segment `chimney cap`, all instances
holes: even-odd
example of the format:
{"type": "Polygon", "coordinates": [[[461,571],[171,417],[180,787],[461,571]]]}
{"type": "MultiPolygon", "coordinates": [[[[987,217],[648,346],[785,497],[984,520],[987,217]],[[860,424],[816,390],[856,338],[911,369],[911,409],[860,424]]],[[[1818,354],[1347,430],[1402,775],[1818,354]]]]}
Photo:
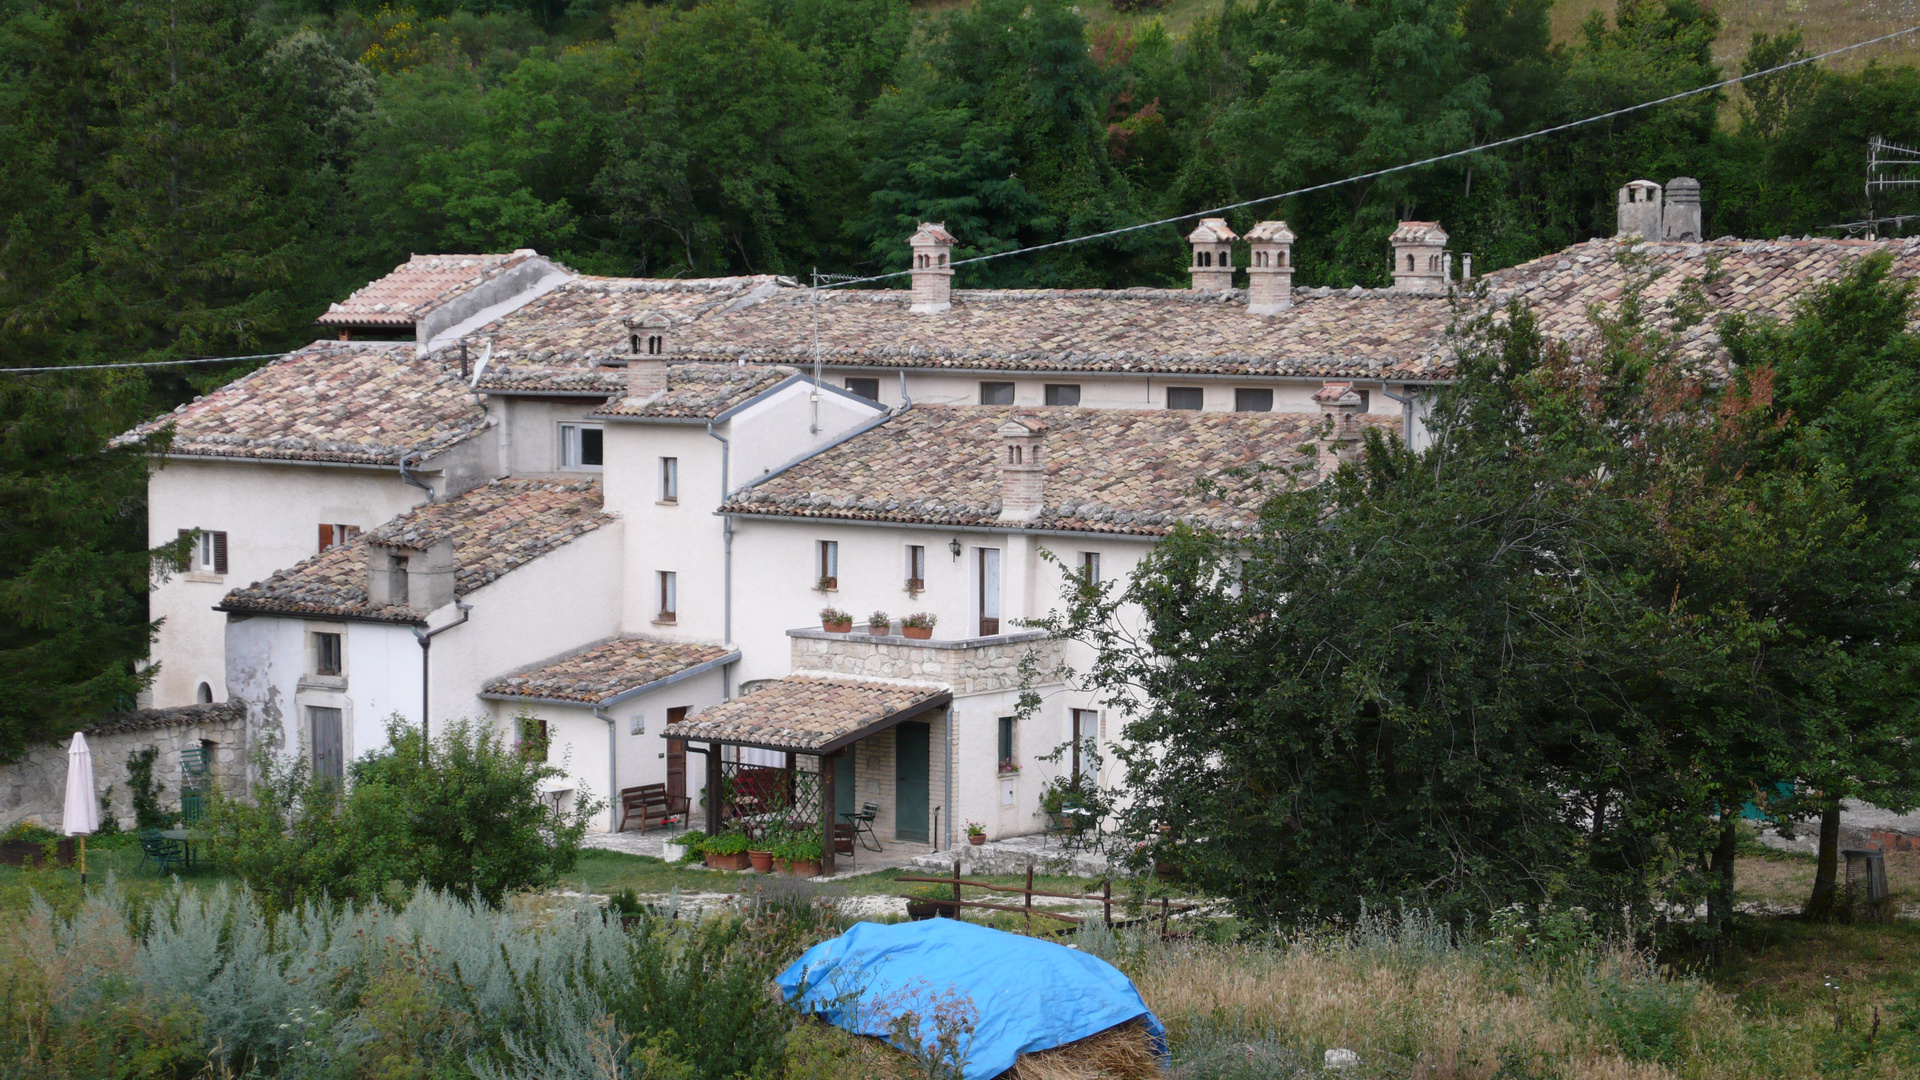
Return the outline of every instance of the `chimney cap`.
{"type": "Polygon", "coordinates": [[[1195,244],[1202,243],[1228,243],[1239,239],[1223,218],[1204,218],[1186,238],[1187,242],[1195,244]]]}
{"type": "Polygon", "coordinates": [[[1437,221],[1401,221],[1388,240],[1395,244],[1426,245],[1444,246],[1450,238],[1437,221]]]}
{"type": "Polygon", "coordinates": [[[909,239],[909,245],[916,246],[953,245],[958,241],[944,228],[944,222],[920,222],[916,230],[909,239]]]}
{"type": "Polygon", "coordinates": [[[627,326],[634,328],[670,328],[673,324],[673,319],[666,314],[656,311],[648,311],[629,316],[625,321],[627,326]]]}
{"type": "Polygon", "coordinates": [[[1246,234],[1245,239],[1251,242],[1262,243],[1292,243],[1297,239],[1284,220],[1264,221],[1257,224],[1246,234]]]}
{"type": "Polygon", "coordinates": [[[1359,405],[1362,399],[1349,383],[1327,383],[1313,395],[1313,400],[1320,405],[1359,405]]]}
{"type": "Polygon", "coordinates": [[[1046,429],[1045,422],[1035,417],[1017,416],[1004,421],[996,430],[996,434],[1002,437],[1025,437],[1043,434],[1046,429]]]}

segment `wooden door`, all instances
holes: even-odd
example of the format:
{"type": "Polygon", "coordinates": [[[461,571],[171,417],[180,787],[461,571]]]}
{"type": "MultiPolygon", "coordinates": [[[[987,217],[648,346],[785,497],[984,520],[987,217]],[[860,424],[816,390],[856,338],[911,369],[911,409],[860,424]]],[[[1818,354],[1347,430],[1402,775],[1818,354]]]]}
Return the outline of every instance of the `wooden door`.
{"type": "Polygon", "coordinates": [[[930,766],[930,727],[926,722],[902,722],[895,730],[896,764],[896,784],[895,833],[897,839],[925,842],[929,836],[930,766]]]}
{"type": "Polygon", "coordinates": [[[309,707],[313,776],[318,777],[342,778],[344,774],[342,718],[342,709],[326,707],[309,707]]]}
{"type": "MultiPolygon", "coordinates": [[[[686,743],[682,740],[667,740],[667,774],[666,779],[668,795],[674,799],[686,798],[686,743]]],[[[685,706],[667,709],[667,721],[669,725],[681,723],[686,717],[690,708],[685,706]]]]}

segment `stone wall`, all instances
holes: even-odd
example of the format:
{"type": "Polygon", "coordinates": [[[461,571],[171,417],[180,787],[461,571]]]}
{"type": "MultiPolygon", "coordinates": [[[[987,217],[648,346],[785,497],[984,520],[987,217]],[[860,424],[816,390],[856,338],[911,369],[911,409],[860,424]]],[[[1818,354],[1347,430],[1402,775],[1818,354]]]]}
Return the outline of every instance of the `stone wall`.
{"type": "Polygon", "coordinates": [[[1059,681],[1053,673],[1061,662],[1061,644],[1039,631],[957,640],[917,640],[895,635],[877,636],[859,633],[841,634],[809,629],[787,630],[791,643],[791,668],[795,672],[817,671],[851,676],[945,683],[957,697],[1021,688],[1021,663],[1031,653],[1037,686],[1059,681]]]}
{"type": "MultiPolygon", "coordinates": [[[[224,703],[141,710],[112,716],[85,730],[94,767],[95,797],[110,795],[108,811],[124,829],[134,826],[126,764],[130,756],[149,747],[157,749],[152,773],[163,807],[179,807],[182,750],[211,744],[215,780],[229,794],[243,794],[247,779],[247,733],[245,704],[237,700],[224,703]]],[[[0,767],[0,829],[26,819],[60,829],[66,788],[68,740],[32,746],[21,760],[0,767]]]]}

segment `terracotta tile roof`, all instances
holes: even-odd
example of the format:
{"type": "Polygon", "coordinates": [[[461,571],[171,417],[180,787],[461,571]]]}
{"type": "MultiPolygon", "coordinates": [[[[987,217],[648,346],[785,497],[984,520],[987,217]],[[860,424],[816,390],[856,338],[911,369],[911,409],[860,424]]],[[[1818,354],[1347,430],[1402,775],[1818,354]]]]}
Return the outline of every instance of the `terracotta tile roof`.
{"type": "MultiPolygon", "coordinates": [[[[777,366],[768,367],[733,364],[675,363],[668,367],[668,390],[664,393],[647,399],[617,397],[595,411],[594,416],[632,418],[712,418],[797,374],[794,369],[777,366]]],[[[614,391],[624,395],[624,383],[614,391]]]]}
{"type": "Polygon", "coordinates": [[[659,641],[634,637],[623,637],[597,644],[489,683],[482,692],[491,696],[575,701],[598,705],[614,697],[699,666],[739,653],[721,646],[659,641]]]}
{"type": "Polygon", "coordinates": [[[706,709],[662,730],[663,738],[734,743],[805,753],[828,752],[952,698],[949,688],[939,685],[878,682],[840,677],[796,675],[768,682],[749,694],[706,709]]]}
{"type": "Polygon", "coordinates": [[[1390,244],[1444,245],[1450,237],[1438,222],[1422,221],[1401,221],[1389,238],[1390,244]]]}
{"type": "Polygon", "coordinates": [[[88,735],[106,735],[205,724],[241,723],[247,718],[247,706],[244,700],[233,698],[227,702],[144,709],[109,714],[84,729],[88,735]]]}
{"type": "Polygon", "coordinates": [[[409,327],[434,307],[537,254],[529,248],[503,254],[459,254],[415,255],[386,275],[357,290],[343,302],[333,304],[316,321],[324,325],[353,326],[409,327]]]}
{"type": "Polygon", "coordinates": [[[627,352],[632,329],[649,315],[665,315],[676,326],[734,305],[747,304],[794,284],[791,279],[763,276],[678,280],[628,279],[580,276],[469,334],[470,341],[490,341],[494,349],[492,365],[480,384],[483,389],[511,386],[511,371],[534,366],[572,365],[588,371],[604,356],[627,352]]]}
{"type": "Polygon", "coordinates": [[[467,595],[519,567],[615,520],[602,510],[601,486],[596,478],[562,484],[546,479],[501,479],[443,501],[418,506],[346,544],[336,546],[252,585],[228,592],[221,605],[222,610],[257,613],[335,615],[398,622],[418,622],[419,614],[403,606],[374,607],[367,595],[367,547],[371,542],[420,551],[441,539],[453,542],[456,595],[467,595]]]}
{"type": "MultiPolygon", "coordinates": [[[[917,405],[886,422],[735,495],[723,509],[765,515],[952,525],[994,525],[1001,509],[998,464],[1003,456],[996,428],[1012,418],[1037,418],[1045,424],[1046,488],[1041,516],[1025,524],[1035,528],[1157,536],[1185,517],[1221,529],[1250,527],[1263,485],[1311,486],[1333,465],[1321,414],[1200,412],[1196,411],[917,405]],[[1194,487],[1202,479],[1218,487],[1204,495],[1194,487]]],[[[1362,423],[1397,429],[1398,417],[1365,416],[1362,423]]]]}
{"type": "Polygon", "coordinates": [[[1230,242],[1241,238],[1228,226],[1224,218],[1204,218],[1198,224],[1185,238],[1188,243],[1213,243],[1230,242]]]}
{"type": "Polygon", "coordinates": [[[382,464],[394,464],[403,453],[431,454],[473,436],[483,415],[454,370],[449,370],[441,359],[417,359],[412,343],[318,342],[129,431],[121,440],[137,438],[171,425],[174,430],[171,454],[382,464]]]}

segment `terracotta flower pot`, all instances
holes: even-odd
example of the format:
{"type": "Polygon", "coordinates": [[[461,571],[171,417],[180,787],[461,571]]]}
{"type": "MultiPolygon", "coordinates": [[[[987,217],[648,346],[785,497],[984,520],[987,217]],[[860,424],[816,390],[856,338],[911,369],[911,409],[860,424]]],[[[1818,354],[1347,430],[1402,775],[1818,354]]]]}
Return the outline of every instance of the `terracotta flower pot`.
{"type": "Polygon", "coordinates": [[[970,844],[977,846],[983,845],[986,839],[985,834],[970,834],[968,837],[970,844]]]}
{"type": "Polygon", "coordinates": [[[827,623],[823,622],[823,629],[828,632],[835,633],[850,633],[852,628],[852,621],[836,623],[827,623]]]}
{"type": "Polygon", "coordinates": [[[912,639],[918,639],[923,640],[930,639],[932,631],[932,627],[913,627],[910,626],[902,628],[902,632],[905,637],[912,639]]]}
{"type": "Polygon", "coordinates": [[[890,624],[873,624],[869,623],[867,626],[867,633],[872,636],[890,636],[892,628],[890,624]]]}
{"type": "Polygon", "coordinates": [[[772,858],[773,870],[775,873],[786,874],[790,872],[790,861],[785,858],[776,856],[772,858]]]}
{"type": "Polygon", "coordinates": [[[747,869],[749,865],[749,858],[746,853],[718,854],[708,852],[703,854],[707,866],[712,869],[727,871],[738,871],[747,869]]]}
{"type": "Polygon", "coordinates": [[[820,860],[792,860],[791,865],[791,873],[797,877],[810,878],[819,876],[822,870],[820,860]]]}
{"type": "Polygon", "coordinates": [[[768,873],[772,872],[773,854],[768,851],[754,851],[750,850],[747,854],[753,870],[760,873],[768,873]]]}

